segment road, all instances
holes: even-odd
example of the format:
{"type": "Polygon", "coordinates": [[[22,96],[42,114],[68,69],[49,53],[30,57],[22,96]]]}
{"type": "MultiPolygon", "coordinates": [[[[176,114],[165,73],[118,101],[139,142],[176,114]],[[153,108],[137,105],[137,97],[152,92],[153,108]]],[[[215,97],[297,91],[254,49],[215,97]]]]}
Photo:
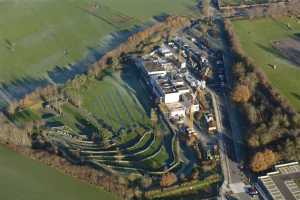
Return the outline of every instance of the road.
{"type": "MultiPolygon", "coordinates": [[[[225,200],[225,193],[231,191],[237,195],[239,199],[254,199],[245,193],[245,185],[244,181],[247,179],[241,170],[239,169],[240,163],[242,163],[245,158],[245,154],[243,142],[243,137],[241,129],[240,118],[237,113],[237,109],[231,101],[230,91],[224,89],[219,92],[214,91],[214,88],[208,89],[212,95],[217,123],[218,131],[218,140],[221,151],[221,160],[222,168],[224,176],[224,182],[221,188],[221,198],[225,200]]],[[[220,47],[224,53],[224,70],[225,76],[227,80],[227,88],[231,88],[232,86],[231,68],[232,64],[232,58],[224,37],[219,38],[220,47]]],[[[204,50],[200,49],[194,44],[189,40],[184,37],[184,34],[180,35],[184,38],[184,42],[188,43],[191,48],[196,52],[203,52],[204,50]]],[[[221,14],[212,7],[212,12],[216,13],[215,15],[217,20],[222,20],[221,14]]],[[[215,67],[213,62],[211,62],[212,67],[215,67]]],[[[220,29],[222,33],[223,30],[220,29]]]]}

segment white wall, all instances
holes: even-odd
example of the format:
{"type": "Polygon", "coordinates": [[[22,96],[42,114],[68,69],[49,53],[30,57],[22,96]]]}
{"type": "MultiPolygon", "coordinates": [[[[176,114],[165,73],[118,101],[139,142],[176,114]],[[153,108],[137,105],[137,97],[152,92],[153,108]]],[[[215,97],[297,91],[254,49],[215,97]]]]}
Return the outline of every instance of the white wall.
{"type": "Polygon", "coordinates": [[[178,92],[175,93],[165,94],[164,99],[164,103],[172,103],[179,102],[180,98],[180,93],[178,92]]]}
{"type": "Polygon", "coordinates": [[[185,94],[190,92],[190,90],[189,89],[186,89],[182,90],[178,90],[180,94],[180,95],[185,94]]]}

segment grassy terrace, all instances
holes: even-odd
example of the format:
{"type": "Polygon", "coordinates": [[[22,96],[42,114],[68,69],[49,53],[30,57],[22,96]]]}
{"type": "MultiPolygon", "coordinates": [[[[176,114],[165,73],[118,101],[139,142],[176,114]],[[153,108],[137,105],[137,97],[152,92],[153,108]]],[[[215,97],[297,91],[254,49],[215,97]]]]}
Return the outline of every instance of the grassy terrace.
{"type": "Polygon", "coordinates": [[[19,200],[38,200],[42,199],[47,200],[80,200],[84,199],[95,200],[117,200],[117,197],[99,188],[93,187],[87,184],[82,183],[75,179],[64,175],[47,166],[19,155],[1,146],[0,147],[0,186],[1,190],[0,195],[0,199],[19,200]]]}
{"type": "Polygon", "coordinates": [[[48,136],[56,141],[59,137],[68,144],[70,149],[81,149],[81,156],[90,162],[100,165],[105,165],[113,167],[123,167],[119,170],[123,170],[135,171],[140,170],[144,171],[159,172],[167,165],[170,167],[176,164],[173,158],[171,136],[168,129],[160,122],[158,126],[159,133],[153,133],[149,117],[151,106],[151,100],[146,87],[139,77],[139,74],[133,66],[125,66],[122,70],[114,72],[111,70],[106,70],[102,79],[88,78],[82,85],[78,86],[72,82],[66,85],[65,91],[70,95],[82,100],[80,109],[66,102],[62,107],[63,115],[49,116],[48,123],[54,123],[63,124],[71,128],[75,134],[81,134],[89,136],[94,133],[99,133],[103,141],[107,143],[112,142],[116,145],[108,150],[104,150],[103,146],[88,142],[75,140],[60,135],[54,131],[48,136]]]}
{"type": "Polygon", "coordinates": [[[297,23],[297,19],[293,18],[283,18],[278,20],[269,19],[247,20],[233,21],[233,25],[240,40],[242,47],[248,56],[249,56],[254,60],[256,64],[264,70],[272,84],[282,93],[299,112],[300,110],[300,88],[299,86],[300,68],[290,62],[286,59],[282,57],[276,49],[271,46],[274,41],[286,40],[284,39],[295,37],[295,34],[300,33],[300,23],[297,23]],[[276,65],[277,69],[275,70],[269,65],[276,65]]]}
{"type": "Polygon", "coordinates": [[[0,1],[0,81],[11,81],[24,78],[38,78],[43,77],[49,73],[56,66],[62,67],[74,63],[88,55],[95,55],[94,49],[105,46],[110,37],[106,37],[111,33],[126,29],[132,28],[136,25],[141,25],[150,20],[152,17],[167,13],[180,15],[191,14],[191,10],[195,4],[196,0],[125,0],[66,0],[62,1],[58,0],[28,1],[26,3],[16,0],[0,1]]]}
{"type": "Polygon", "coordinates": [[[120,72],[112,73],[108,71],[106,76],[101,81],[94,79],[88,80],[86,84],[78,90],[70,87],[66,90],[71,94],[82,99],[82,107],[115,130],[117,130],[123,127],[127,127],[133,124],[150,125],[149,115],[151,102],[149,98],[151,96],[147,92],[146,88],[143,87],[134,69],[128,68],[120,72]]]}
{"type": "MultiPolygon", "coordinates": [[[[163,144],[162,138],[156,136],[155,138],[146,136],[142,140],[137,142],[128,148],[120,151],[110,152],[105,153],[105,151],[100,152],[96,150],[85,152],[83,154],[84,157],[88,158],[88,160],[94,161],[111,166],[131,167],[136,168],[143,169],[147,170],[148,169],[153,171],[162,169],[164,165],[170,158],[165,146],[163,144]],[[117,158],[121,155],[122,157],[117,158]],[[126,149],[131,149],[129,151],[126,149]]],[[[80,149],[85,150],[86,149],[84,145],[80,149]]]]}

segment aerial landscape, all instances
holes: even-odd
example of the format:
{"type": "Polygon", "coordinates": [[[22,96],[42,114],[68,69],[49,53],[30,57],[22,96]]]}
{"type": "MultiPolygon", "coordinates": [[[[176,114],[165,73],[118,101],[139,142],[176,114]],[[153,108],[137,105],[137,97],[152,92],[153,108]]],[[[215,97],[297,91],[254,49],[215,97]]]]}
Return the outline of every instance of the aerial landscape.
{"type": "Polygon", "coordinates": [[[36,1],[2,0],[0,4],[0,199],[15,200],[97,200],[196,200],[200,199],[277,200],[300,200],[300,0],[50,0],[36,1]]]}

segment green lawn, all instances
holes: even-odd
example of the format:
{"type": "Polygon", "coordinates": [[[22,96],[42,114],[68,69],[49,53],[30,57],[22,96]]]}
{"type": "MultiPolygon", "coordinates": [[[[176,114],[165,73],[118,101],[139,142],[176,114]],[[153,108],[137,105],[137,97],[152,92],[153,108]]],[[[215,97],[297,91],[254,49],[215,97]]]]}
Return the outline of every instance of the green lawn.
{"type": "Polygon", "coordinates": [[[56,66],[65,66],[69,63],[73,63],[85,57],[89,52],[89,48],[98,48],[104,45],[108,38],[108,34],[118,31],[131,28],[135,25],[141,25],[149,20],[154,16],[164,14],[191,14],[191,9],[195,4],[196,0],[121,0],[54,0],[32,1],[5,0],[0,2],[0,82],[9,81],[25,78],[38,78],[43,77],[56,66]]]}
{"type": "Polygon", "coordinates": [[[83,183],[71,177],[66,176],[47,166],[19,155],[12,151],[0,146],[0,199],[7,200],[59,200],[81,200],[85,199],[94,200],[117,200],[117,197],[101,189],[83,183]]]}
{"type": "Polygon", "coordinates": [[[115,130],[117,130],[122,127],[128,127],[134,124],[150,125],[148,114],[150,107],[150,100],[145,88],[141,87],[142,85],[136,74],[131,69],[129,73],[123,71],[110,74],[105,76],[101,81],[94,79],[90,79],[78,90],[69,88],[69,92],[75,96],[79,95],[82,99],[82,107],[92,113],[97,118],[101,120],[106,124],[110,126],[115,130]]]}
{"type": "Polygon", "coordinates": [[[144,164],[146,168],[154,169],[155,170],[162,169],[165,165],[167,161],[169,158],[168,152],[166,151],[165,147],[162,147],[161,151],[154,157],[148,160],[143,161],[143,166],[144,164]]]}
{"type": "Polygon", "coordinates": [[[300,68],[294,65],[287,60],[279,56],[277,50],[271,47],[273,41],[285,39],[289,37],[295,36],[296,33],[300,33],[300,23],[297,23],[297,20],[293,18],[284,18],[275,21],[271,19],[245,20],[233,21],[233,25],[240,40],[242,47],[245,51],[255,62],[259,66],[265,71],[271,82],[289,101],[299,112],[300,110],[300,79],[299,81],[300,73],[300,68]],[[277,69],[273,70],[269,65],[277,65],[277,69]],[[291,29],[287,28],[289,23],[291,29]]]}

